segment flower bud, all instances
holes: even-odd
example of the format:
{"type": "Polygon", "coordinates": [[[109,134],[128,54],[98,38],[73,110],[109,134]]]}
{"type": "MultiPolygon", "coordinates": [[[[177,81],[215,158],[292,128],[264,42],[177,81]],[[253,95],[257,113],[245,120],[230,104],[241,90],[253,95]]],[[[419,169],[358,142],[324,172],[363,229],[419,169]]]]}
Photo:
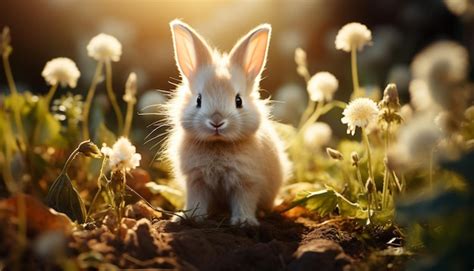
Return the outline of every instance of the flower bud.
{"type": "Polygon", "coordinates": [[[359,156],[357,152],[353,152],[351,153],[351,157],[352,165],[354,166],[358,166],[359,160],[359,156]]]}
{"type": "Polygon", "coordinates": [[[370,193],[374,192],[375,186],[374,188],[374,184],[371,178],[368,178],[365,185],[366,189],[367,192],[370,193]]]}
{"type": "Polygon", "coordinates": [[[391,83],[387,85],[384,91],[383,103],[390,108],[393,109],[397,110],[400,106],[399,101],[398,91],[396,85],[392,83],[391,83]]]}
{"type": "Polygon", "coordinates": [[[81,143],[80,144],[78,148],[78,151],[88,157],[98,158],[102,157],[102,155],[100,151],[96,145],[89,140],[88,140],[81,143]]]}
{"type": "Polygon", "coordinates": [[[135,103],[136,101],[137,85],[137,78],[136,73],[132,72],[129,76],[126,82],[125,94],[124,94],[123,99],[125,102],[129,102],[135,103]]]}
{"type": "Polygon", "coordinates": [[[343,156],[342,153],[334,149],[330,148],[326,148],[326,151],[329,157],[335,160],[343,160],[343,156]]]}
{"type": "Polygon", "coordinates": [[[297,48],[295,51],[295,61],[298,66],[306,66],[307,60],[307,56],[305,51],[301,48],[297,48]]]}
{"type": "Polygon", "coordinates": [[[0,38],[0,47],[2,55],[8,57],[12,51],[11,42],[10,30],[9,27],[5,26],[2,31],[0,38]]]}

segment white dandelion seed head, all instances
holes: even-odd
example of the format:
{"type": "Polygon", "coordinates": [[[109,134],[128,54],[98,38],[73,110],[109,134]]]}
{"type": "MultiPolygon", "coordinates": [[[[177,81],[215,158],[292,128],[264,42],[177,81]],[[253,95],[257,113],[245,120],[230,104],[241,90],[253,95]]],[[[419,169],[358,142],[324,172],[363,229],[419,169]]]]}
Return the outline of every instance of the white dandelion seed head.
{"type": "Polygon", "coordinates": [[[124,137],[120,137],[114,144],[111,149],[105,145],[101,148],[101,152],[108,157],[109,161],[109,167],[114,171],[123,171],[127,172],[139,166],[141,158],[140,154],[136,153],[136,147],[132,145],[128,139],[124,137]]]}
{"type": "Polygon", "coordinates": [[[60,58],[55,58],[47,62],[42,72],[42,75],[47,83],[50,85],[60,84],[63,88],[67,85],[72,88],[76,87],[78,79],[80,76],[80,72],[77,67],[74,61],[68,58],[62,57],[58,57],[60,58]]]}
{"type": "Polygon", "coordinates": [[[304,142],[307,147],[314,148],[319,148],[328,145],[331,139],[332,135],[332,131],[331,127],[327,124],[322,122],[317,122],[312,124],[305,130],[304,135],[304,142]]]}
{"type": "Polygon", "coordinates": [[[335,40],[336,49],[341,50],[348,52],[351,52],[352,48],[356,48],[358,50],[362,50],[365,45],[371,45],[372,36],[371,31],[364,25],[356,22],[352,22],[345,25],[339,30],[335,40]]]}
{"type": "Polygon", "coordinates": [[[469,71],[469,58],[467,49],[456,42],[450,41],[439,41],[430,45],[415,56],[411,64],[411,70],[414,79],[421,79],[431,83],[433,81],[438,82],[441,80],[443,82],[459,82],[465,80],[469,71]]]}
{"type": "Polygon", "coordinates": [[[431,110],[438,107],[438,106],[434,101],[431,95],[431,91],[430,90],[427,82],[423,80],[419,79],[415,79],[410,82],[409,87],[410,98],[410,102],[413,107],[416,111],[426,111],[431,110]]]}
{"type": "Polygon", "coordinates": [[[122,46],[120,42],[113,36],[102,33],[91,39],[87,46],[88,55],[98,61],[110,61],[119,62],[122,52],[122,46]]]}
{"type": "Polygon", "coordinates": [[[341,120],[342,123],[348,125],[347,133],[353,135],[355,134],[356,127],[365,128],[373,121],[377,118],[379,111],[377,104],[372,100],[368,98],[357,98],[349,103],[347,107],[343,110],[343,116],[341,120]]]}
{"type": "Polygon", "coordinates": [[[311,100],[316,101],[331,101],[333,98],[333,96],[339,85],[338,81],[334,75],[328,72],[318,72],[308,81],[307,88],[311,100]]]}
{"type": "Polygon", "coordinates": [[[434,117],[432,113],[425,113],[415,117],[405,125],[400,128],[398,135],[398,140],[391,151],[392,155],[396,157],[395,159],[404,165],[424,165],[429,160],[428,158],[433,150],[439,142],[442,137],[442,131],[434,124],[434,117]]]}

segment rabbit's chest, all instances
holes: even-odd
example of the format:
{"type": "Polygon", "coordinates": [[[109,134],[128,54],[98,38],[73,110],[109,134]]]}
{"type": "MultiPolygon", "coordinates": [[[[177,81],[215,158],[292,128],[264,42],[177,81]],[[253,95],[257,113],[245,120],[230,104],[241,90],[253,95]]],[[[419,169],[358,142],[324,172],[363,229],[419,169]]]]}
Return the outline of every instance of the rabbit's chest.
{"type": "MultiPolygon", "coordinates": [[[[211,187],[231,187],[244,184],[242,182],[248,182],[249,165],[254,164],[251,157],[248,157],[244,154],[229,153],[223,152],[208,152],[205,154],[198,154],[194,156],[190,162],[188,170],[189,170],[189,176],[193,176],[194,181],[199,181],[211,187]]],[[[254,169],[249,171],[251,172],[254,172],[254,169]]]]}

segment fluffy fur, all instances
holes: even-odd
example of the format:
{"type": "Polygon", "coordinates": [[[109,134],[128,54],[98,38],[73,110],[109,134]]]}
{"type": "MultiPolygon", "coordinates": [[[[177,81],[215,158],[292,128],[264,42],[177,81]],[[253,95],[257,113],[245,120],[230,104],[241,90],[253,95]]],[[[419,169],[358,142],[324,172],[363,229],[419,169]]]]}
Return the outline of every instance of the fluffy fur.
{"type": "Polygon", "coordinates": [[[270,120],[266,101],[260,99],[258,88],[261,73],[265,64],[271,29],[270,25],[262,25],[251,31],[238,42],[229,54],[222,54],[210,50],[206,42],[191,28],[182,22],[176,20],[171,23],[176,60],[183,81],[176,91],[167,106],[167,113],[172,126],[167,143],[167,155],[171,162],[176,179],[182,184],[186,192],[186,203],[185,210],[191,210],[195,219],[201,219],[216,211],[229,210],[232,224],[246,223],[257,226],[256,210],[268,211],[272,209],[276,195],[285,179],[289,176],[290,166],[282,143],[274,129],[270,120]],[[242,108],[237,107],[237,94],[242,102],[242,108]],[[200,96],[200,106],[198,106],[198,96],[200,96]]]}

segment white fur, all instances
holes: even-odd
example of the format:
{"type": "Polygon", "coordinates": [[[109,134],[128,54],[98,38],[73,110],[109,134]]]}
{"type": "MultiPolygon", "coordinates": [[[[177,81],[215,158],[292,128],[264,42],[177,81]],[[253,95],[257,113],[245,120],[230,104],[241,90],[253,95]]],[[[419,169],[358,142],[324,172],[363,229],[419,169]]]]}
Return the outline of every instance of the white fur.
{"type": "MultiPolygon", "coordinates": [[[[167,106],[172,127],[167,144],[167,154],[172,164],[175,177],[183,186],[186,192],[186,203],[185,210],[193,210],[192,214],[199,220],[214,210],[224,206],[230,211],[232,224],[246,223],[257,226],[256,210],[270,211],[280,187],[290,173],[290,164],[284,151],[283,145],[269,119],[266,101],[259,99],[258,83],[265,59],[252,60],[240,58],[241,63],[234,53],[229,56],[210,51],[208,55],[192,55],[190,61],[201,64],[196,65],[195,69],[188,69],[182,84],[177,90],[167,106]],[[235,101],[237,93],[242,97],[243,108],[236,108],[235,101]],[[200,109],[195,106],[198,93],[202,96],[200,109]],[[222,122],[222,126],[217,129],[212,126],[212,122],[222,122]],[[246,71],[245,66],[252,66],[251,71],[246,71]],[[256,67],[261,70],[256,73],[256,67]]],[[[268,43],[270,27],[266,25],[252,31],[238,43],[232,52],[248,49],[245,45],[248,40],[263,39],[268,43]],[[265,36],[260,35],[262,31],[266,31],[265,36]]],[[[188,26],[175,20],[170,26],[188,30],[194,44],[185,46],[203,46],[207,49],[207,44],[196,44],[204,41],[188,26]]],[[[251,54],[266,58],[267,43],[264,48],[256,46],[257,50],[266,50],[251,54]]],[[[175,39],[175,51],[177,42],[188,42],[175,39]]],[[[180,58],[180,52],[176,52],[176,57],[180,58]]],[[[178,67],[181,62],[177,59],[178,67]]],[[[241,56],[250,54],[247,52],[241,56]]]]}

